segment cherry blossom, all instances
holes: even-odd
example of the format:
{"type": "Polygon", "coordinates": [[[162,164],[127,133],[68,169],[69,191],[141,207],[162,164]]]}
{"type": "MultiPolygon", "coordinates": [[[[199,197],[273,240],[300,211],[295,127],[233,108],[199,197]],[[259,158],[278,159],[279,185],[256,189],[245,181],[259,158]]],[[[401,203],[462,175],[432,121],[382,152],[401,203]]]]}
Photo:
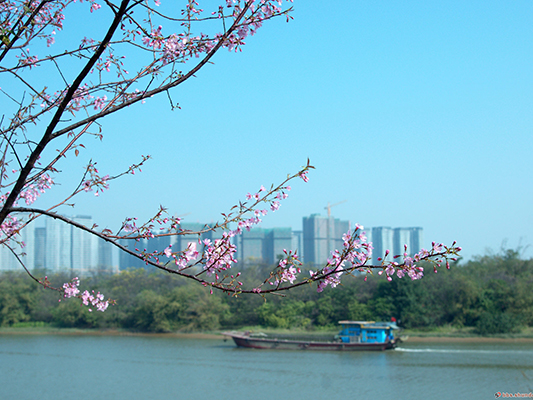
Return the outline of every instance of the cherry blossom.
{"type": "Polygon", "coordinates": [[[66,298],[75,297],[81,292],[78,288],[80,284],[80,281],[78,277],[74,277],[71,282],[65,283],[63,285],[64,293],[64,297],[66,298]]]}
{"type": "Polygon", "coordinates": [[[86,290],[81,295],[82,304],[89,306],[89,310],[91,313],[92,309],[91,307],[96,307],[97,311],[103,312],[107,309],[109,305],[109,301],[104,301],[104,295],[99,292],[95,294],[94,290],[90,292],[86,290]]]}
{"type": "MultiPolygon", "coordinates": [[[[369,274],[376,270],[389,280],[406,276],[419,280],[425,272],[419,262],[431,262],[435,269],[454,260],[461,248],[434,243],[430,250],[422,250],[410,257],[407,252],[389,262],[384,254],[380,265],[370,265],[373,249],[360,225],[343,235],[343,247],[333,251],[325,266],[302,276],[298,253],[288,250],[262,283],[250,289],[243,276],[231,271],[236,262],[235,237],[258,226],[269,213],[278,211],[295,181],[309,182],[310,162],[277,185],[260,185],[258,190],[247,192],[237,204],[221,216],[220,221],[193,232],[183,230],[180,217],[172,216],[163,206],[156,210],[152,217],[142,221],[133,216],[126,218],[116,230],[82,226],[59,213],[64,207],[73,205],[78,196],[91,192],[97,197],[109,189],[114,179],[136,174],[151,156],[142,156],[140,163],[118,167],[118,171],[99,171],[97,161],[89,160],[72,190],[52,206],[36,207],[59,180],[63,158],[85,156],[83,141],[90,135],[102,140],[102,119],[136,104],[141,105],[157,94],[167,96],[172,109],[180,108],[173,100],[173,89],[196,75],[201,68],[212,63],[212,58],[221,48],[233,52],[241,51],[264,24],[276,17],[291,19],[292,1],[274,0],[222,0],[220,4],[191,0],[185,1],[181,9],[173,3],[167,8],[160,1],[78,2],[74,0],[33,2],[7,0],[0,2],[3,29],[0,33],[0,58],[2,79],[3,112],[7,117],[0,121],[2,156],[0,162],[0,243],[21,255],[20,231],[32,221],[44,215],[88,232],[152,266],[197,282],[211,290],[218,289],[233,295],[244,293],[266,294],[308,284],[316,284],[318,291],[338,286],[344,277],[357,273],[369,274]],[[64,21],[83,11],[88,17],[92,13],[110,21],[101,37],[76,36],[78,31],[64,32],[64,21]],[[181,236],[191,238],[186,248],[178,251],[167,244],[165,248],[147,251],[139,244],[165,236],[181,236]],[[201,239],[206,232],[217,232],[216,240],[201,239]],[[134,246],[124,246],[121,240],[130,241],[134,246]]],[[[54,289],[47,278],[37,279],[26,270],[35,281],[47,288],[61,292],[64,298],[78,298],[91,310],[105,311],[111,303],[100,292],[79,290],[80,281],[78,277],[54,289]]]]}

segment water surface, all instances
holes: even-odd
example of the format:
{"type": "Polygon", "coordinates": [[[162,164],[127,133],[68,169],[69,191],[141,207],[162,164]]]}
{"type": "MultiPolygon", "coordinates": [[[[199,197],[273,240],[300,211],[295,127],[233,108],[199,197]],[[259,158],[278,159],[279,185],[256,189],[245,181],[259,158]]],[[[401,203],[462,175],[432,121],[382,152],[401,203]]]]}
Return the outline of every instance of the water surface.
{"type": "Polygon", "coordinates": [[[495,392],[526,393],[533,392],[533,343],[404,343],[399,349],[383,352],[328,352],[257,350],[236,348],[232,341],[187,339],[171,337],[128,336],[3,335],[0,339],[0,387],[1,399],[148,399],[344,399],[494,399],[495,392]]]}

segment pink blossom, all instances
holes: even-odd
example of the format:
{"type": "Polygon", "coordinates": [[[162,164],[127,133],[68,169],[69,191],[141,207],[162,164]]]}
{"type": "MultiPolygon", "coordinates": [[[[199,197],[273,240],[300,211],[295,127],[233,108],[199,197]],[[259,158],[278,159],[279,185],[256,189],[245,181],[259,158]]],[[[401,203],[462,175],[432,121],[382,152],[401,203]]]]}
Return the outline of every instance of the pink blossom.
{"type": "Polygon", "coordinates": [[[91,14],[92,12],[97,10],[101,8],[102,7],[98,4],[94,2],[93,2],[90,9],[91,14]]]}
{"type": "Polygon", "coordinates": [[[104,108],[105,106],[105,102],[107,101],[107,97],[104,95],[102,98],[98,97],[95,99],[94,104],[94,109],[96,110],[100,110],[104,108]]]}
{"type": "Polygon", "coordinates": [[[63,284],[64,294],[64,298],[69,298],[77,296],[80,292],[78,288],[80,282],[78,277],[71,279],[71,282],[65,283],[63,284]]]}
{"type": "Polygon", "coordinates": [[[48,174],[44,174],[39,177],[35,183],[27,185],[28,186],[24,187],[19,196],[20,198],[24,198],[27,205],[31,205],[42,193],[45,193],[45,190],[51,188],[53,184],[53,181],[48,174]]]}
{"type": "Polygon", "coordinates": [[[194,242],[189,242],[188,245],[187,249],[184,253],[184,255],[188,262],[189,261],[190,261],[197,258],[199,254],[197,250],[197,244],[194,242]]]}
{"type": "Polygon", "coordinates": [[[395,270],[394,265],[396,263],[392,263],[388,265],[385,269],[385,271],[387,275],[391,275],[394,274],[395,270]]]}
{"type": "Polygon", "coordinates": [[[307,183],[309,180],[308,176],[307,178],[308,171],[303,171],[305,172],[301,172],[299,175],[302,180],[307,183]]]}
{"type": "Polygon", "coordinates": [[[443,245],[438,243],[433,242],[432,244],[433,248],[433,251],[437,253],[441,252],[443,249],[443,245]]]}
{"type": "Polygon", "coordinates": [[[277,285],[279,284],[288,281],[291,285],[296,280],[297,276],[297,272],[299,272],[294,266],[290,266],[288,269],[284,269],[281,274],[279,278],[273,283],[277,285]]]}
{"type": "MultiPolygon", "coordinates": [[[[95,294],[94,289],[91,294],[86,290],[81,294],[82,303],[87,306],[92,307],[96,307],[98,311],[104,312],[109,306],[109,302],[104,300],[104,295],[99,292],[95,294]]],[[[89,311],[92,312],[92,308],[89,308],[89,311]]]]}
{"type": "Polygon", "coordinates": [[[344,272],[337,267],[327,266],[321,271],[313,274],[312,277],[316,279],[315,277],[323,275],[328,275],[320,281],[317,286],[317,292],[322,292],[329,284],[333,288],[340,284],[340,278],[343,273],[344,272]],[[334,271],[338,271],[339,272],[331,273],[334,271]]]}
{"type": "Polygon", "coordinates": [[[50,33],[50,36],[47,37],[47,47],[49,47],[53,44],[55,43],[55,38],[51,35],[55,35],[56,34],[55,30],[50,33]]]}
{"type": "Polygon", "coordinates": [[[344,242],[344,246],[347,247],[349,247],[349,242],[351,238],[351,232],[346,232],[348,233],[343,234],[342,238],[344,242]]]}
{"type": "Polygon", "coordinates": [[[205,250],[206,262],[203,269],[207,271],[208,275],[231,268],[233,264],[238,261],[233,258],[236,251],[235,245],[231,244],[229,233],[221,239],[218,239],[205,250]]]}
{"type": "MultiPolygon", "coordinates": [[[[187,38],[179,36],[173,33],[164,43],[164,53],[165,57],[175,58],[180,56],[184,54],[186,50],[187,38]]],[[[155,41],[151,44],[155,46],[155,41]]]]}

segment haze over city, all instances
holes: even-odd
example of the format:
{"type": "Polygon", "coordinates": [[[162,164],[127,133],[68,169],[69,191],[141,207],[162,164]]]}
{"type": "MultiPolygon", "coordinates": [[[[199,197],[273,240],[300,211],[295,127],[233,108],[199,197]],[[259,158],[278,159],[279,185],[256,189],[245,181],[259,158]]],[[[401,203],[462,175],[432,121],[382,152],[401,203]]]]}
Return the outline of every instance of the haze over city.
{"type": "MultiPolygon", "coordinates": [[[[289,196],[279,210],[264,217],[262,227],[284,227],[301,229],[302,217],[317,213],[327,214],[326,205],[338,203],[331,211],[334,217],[369,226],[422,226],[427,247],[433,240],[449,244],[457,239],[466,258],[507,247],[529,246],[533,242],[531,199],[533,191],[528,172],[532,170],[532,30],[533,4],[525,1],[508,2],[386,3],[360,3],[341,0],[326,6],[322,1],[295,2],[294,21],[271,21],[258,31],[237,54],[222,52],[194,78],[171,93],[172,101],[182,108],[172,111],[167,97],[158,97],[102,121],[103,141],[86,137],[80,156],[67,158],[61,165],[60,186],[46,194],[36,205],[50,205],[77,184],[87,160],[96,160],[103,175],[119,173],[148,153],[153,157],[139,173],[117,181],[96,199],[91,192],[77,199],[75,209],[63,208],[66,214],[90,214],[101,227],[118,228],[123,218],[137,216],[140,221],[153,215],[161,204],[188,222],[214,222],[232,206],[263,185],[277,184],[309,160],[317,168],[309,174],[310,182],[294,182],[289,196]]],[[[523,256],[532,257],[533,248],[525,248],[523,256]]]]}

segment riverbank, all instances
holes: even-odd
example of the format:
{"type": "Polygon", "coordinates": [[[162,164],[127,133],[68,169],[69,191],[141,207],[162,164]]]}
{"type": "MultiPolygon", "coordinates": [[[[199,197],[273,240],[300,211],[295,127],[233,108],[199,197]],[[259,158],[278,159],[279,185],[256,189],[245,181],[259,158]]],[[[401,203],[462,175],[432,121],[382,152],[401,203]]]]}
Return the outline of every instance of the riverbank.
{"type": "Polygon", "coordinates": [[[217,332],[182,332],[156,333],[138,332],[119,329],[88,329],[66,328],[60,328],[49,326],[27,326],[19,327],[16,326],[12,327],[4,327],[0,328],[0,336],[5,335],[55,335],[78,336],[134,336],[157,337],[171,337],[197,339],[221,339],[222,335],[217,332]]]}
{"type": "MultiPolygon", "coordinates": [[[[93,336],[134,336],[157,337],[170,337],[190,339],[197,339],[214,340],[223,338],[222,333],[217,331],[205,332],[184,332],[154,333],[138,332],[119,329],[90,329],[60,328],[42,324],[21,324],[20,326],[4,327],[0,328],[0,335],[46,335],[93,336]]],[[[485,342],[483,343],[516,342],[533,343],[533,328],[525,328],[521,333],[484,336],[474,334],[471,328],[461,328],[442,327],[431,330],[404,330],[400,331],[400,337],[404,337],[408,342],[417,343],[431,342],[448,343],[460,342],[466,343],[485,342]]],[[[255,326],[238,329],[244,331],[263,332],[269,335],[274,336],[281,334],[315,334],[320,336],[335,335],[339,330],[322,330],[311,332],[299,329],[293,330],[267,329],[255,326]]]]}

